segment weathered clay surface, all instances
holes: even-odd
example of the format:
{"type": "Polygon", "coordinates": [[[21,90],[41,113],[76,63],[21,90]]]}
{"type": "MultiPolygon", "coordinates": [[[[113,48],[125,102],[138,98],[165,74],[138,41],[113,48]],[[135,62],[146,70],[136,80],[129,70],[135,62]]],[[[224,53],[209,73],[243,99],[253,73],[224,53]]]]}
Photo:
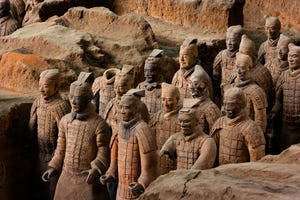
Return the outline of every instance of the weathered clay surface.
{"type": "Polygon", "coordinates": [[[134,13],[142,13],[159,19],[163,21],[169,22],[173,24],[177,24],[192,27],[190,26],[197,27],[205,32],[220,32],[224,33],[228,25],[234,25],[232,24],[242,23],[242,9],[244,1],[235,0],[231,1],[211,0],[191,0],[187,1],[183,0],[153,0],[149,1],[145,0],[140,1],[130,0],[116,0],[113,4],[113,9],[117,14],[134,13]]]}
{"type": "Polygon", "coordinates": [[[89,9],[81,7],[74,7],[76,8],[69,9],[67,13],[56,21],[61,23],[70,28],[92,34],[97,39],[97,44],[102,50],[110,56],[108,61],[119,64],[128,64],[137,65],[144,61],[145,57],[149,55],[154,47],[158,47],[154,34],[150,25],[142,16],[134,14],[130,14],[119,16],[104,7],[97,7],[89,9]]]}
{"type": "Polygon", "coordinates": [[[255,29],[260,27],[264,27],[265,22],[264,15],[270,15],[275,16],[279,18],[281,22],[282,28],[286,31],[299,34],[300,30],[300,22],[299,13],[300,1],[290,0],[247,0],[243,10],[245,23],[246,28],[250,28],[255,29]]]}
{"type": "Polygon", "coordinates": [[[245,199],[249,200],[262,199],[276,199],[280,200],[287,199],[298,199],[300,194],[300,170],[299,166],[300,162],[299,156],[300,152],[300,144],[291,147],[279,155],[277,156],[267,156],[262,159],[262,162],[258,162],[224,165],[214,169],[201,171],[173,171],[166,175],[161,176],[150,185],[145,192],[139,199],[142,200],[156,200],[160,199],[169,200],[182,199],[186,200],[203,199],[245,199]]]}

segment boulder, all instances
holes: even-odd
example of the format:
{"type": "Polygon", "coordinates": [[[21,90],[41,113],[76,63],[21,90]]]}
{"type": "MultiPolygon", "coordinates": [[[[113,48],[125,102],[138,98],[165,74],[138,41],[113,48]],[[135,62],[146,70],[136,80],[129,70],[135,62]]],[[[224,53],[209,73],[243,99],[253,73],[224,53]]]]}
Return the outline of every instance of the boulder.
{"type": "Polygon", "coordinates": [[[153,182],[149,186],[139,200],[156,200],[160,199],[169,200],[173,200],[180,199],[184,200],[207,199],[236,199],[251,200],[264,199],[281,200],[298,199],[300,195],[300,170],[299,166],[300,162],[300,144],[291,147],[277,156],[266,156],[261,161],[237,164],[231,164],[225,165],[209,170],[184,170],[172,171],[165,175],[159,177],[153,182]]]}

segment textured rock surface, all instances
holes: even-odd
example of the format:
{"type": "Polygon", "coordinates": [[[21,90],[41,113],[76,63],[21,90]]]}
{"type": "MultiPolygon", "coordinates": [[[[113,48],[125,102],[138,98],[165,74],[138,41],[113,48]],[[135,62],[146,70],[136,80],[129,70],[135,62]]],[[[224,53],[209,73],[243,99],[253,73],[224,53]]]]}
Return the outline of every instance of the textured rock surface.
{"type": "Polygon", "coordinates": [[[150,0],[152,1],[144,0],[139,1],[131,0],[115,0],[113,4],[113,9],[116,13],[120,14],[129,13],[143,13],[158,19],[175,24],[183,25],[188,27],[195,26],[204,32],[208,33],[215,32],[225,32],[228,25],[242,23],[242,9],[239,9],[243,6],[244,0],[223,1],[225,0],[191,0],[187,1],[183,0],[150,0]]]}
{"type": "Polygon", "coordinates": [[[280,200],[287,199],[298,199],[300,194],[300,170],[299,166],[300,162],[300,144],[291,147],[277,156],[267,156],[263,158],[261,162],[224,165],[210,170],[198,171],[173,171],[166,175],[160,177],[153,182],[139,199],[142,200],[155,200],[162,199],[166,200],[170,199],[174,200],[179,199],[189,200],[202,199],[244,199],[250,200],[263,199],[276,199],[280,200]]]}
{"type": "Polygon", "coordinates": [[[260,27],[264,27],[265,22],[264,15],[269,15],[276,16],[280,19],[282,24],[282,28],[287,31],[298,34],[300,33],[300,20],[299,15],[300,1],[296,0],[275,0],[277,1],[271,0],[247,0],[243,11],[244,15],[245,24],[246,28],[250,28],[255,29],[260,27]]]}

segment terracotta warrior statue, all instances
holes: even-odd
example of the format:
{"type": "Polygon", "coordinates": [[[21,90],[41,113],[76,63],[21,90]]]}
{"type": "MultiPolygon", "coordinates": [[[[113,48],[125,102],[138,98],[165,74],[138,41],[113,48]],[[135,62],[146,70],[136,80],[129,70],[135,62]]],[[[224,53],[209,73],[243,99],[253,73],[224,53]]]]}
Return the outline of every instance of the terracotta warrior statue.
{"type": "Polygon", "coordinates": [[[276,102],[273,108],[271,113],[272,115],[279,114],[279,110],[282,108],[282,129],[280,137],[280,142],[281,150],[287,149],[290,145],[295,144],[300,142],[300,99],[299,97],[300,93],[298,92],[300,89],[300,47],[290,43],[288,47],[289,49],[288,55],[288,59],[289,69],[283,72],[279,78],[277,82],[276,89],[276,102]]]}
{"type": "Polygon", "coordinates": [[[266,68],[268,68],[272,76],[273,82],[273,87],[275,88],[277,81],[282,72],[287,70],[288,68],[288,59],[287,61],[288,53],[288,45],[291,41],[289,38],[282,34],[281,34],[278,41],[276,48],[277,56],[274,58],[269,60],[265,65],[266,68]]]}
{"type": "MultiPolygon", "coordinates": [[[[38,180],[42,180],[40,178],[42,174],[48,168],[48,162],[53,158],[54,152],[56,148],[58,135],[58,126],[61,119],[65,114],[69,113],[71,109],[69,103],[61,98],[59,91],[60,74],[57,69],[44,70],[40,75],[39,86],[40,96],[33,103],[31,110],[29,125],[30,132],[35,135],[37,139],[38,163],[38,180]]],[[[56,179],[47,184],[43,184],[39,181],[42,188],[41,195],[47,195],[49,196],[40,198],[47,199],[52,199],[54,195],[57,179],[56,179]]]]}
{"type": "MultiPolygon", "coordinates": [[[[180,131],[180,126],[176,123],[178,118],[178,112],[181,106],[180,103],[180,96],[179,89],[173,85],[166,83],[162,83],[161,86],[162,110],[156,113],[152,116],[149,124],[154,131],[156,137],[156,141],[159,149],[161,149],[163,145],[170,136],[180,131]]],[[[169,157],[165,157],[160,157],[159,168],[159,175],[165,174],[172,170],[176,169],[176,164],[173,160],[168,158],[169,157]]]]}
{"type": "Polygon", "coordinates": [[[192,99],[192,101],[189,101],[187,105],[184,99],[184,106],[179,112],[178,119],[178,123],[182,131],[170,136],[163,146],[160,151],[160,156],[167,156],[171,159],[176,160],[177,164],[177,169],[198,169],[203,170],[208,169],[213,167],[215,160],[217,152],[217,148],[213,138],[204,133],[198,123],[195,115],[195,111],[192,107],[200,101],[196,99],[192,99]]]}
{"type": "Polygon", "coordinates": [[[269,112],[272,106],[274,100],[274,96],[273,91],[274,91],[273,86],[272,76],[270,72],[267,68],[257,61],[257,56],[255,43],[245,35],[243,35],[242,38],[240,45],[239,52],[243,54],[245,54],[251,57],[253,63],[250,69],[252,79],[264,90],[267,95],[267,100],[269,107],[267,111],[268,112],[269,112]]]}
{"type": "Polygon", "coordinates": [[[261,44],[258,53],[258,61],[262,64],[264,65],[266,63],[270,60],[276,57],[277,53],[276,52],[276,48],[281,32],[280,33],[281,28],[281,24],[280,20],[276,17],[270,16],[265,16],[265,28],[267,35],[267,40],[261,44]]]}
{"type": "Polygon", "coordinates": [[[49,169],[43,174],[42,179],[45,181],[49,181],[58,171],[62,171],[58,181],[55,194],[54,199],[96,199],[100,197],[104,199],[108,199],[108,195],[105,187],[102,186],[99,181],[99,177],[105,173],[109,165],[109,143],[111,135],[109,127],[105,121],[95,112],[95,107],[91,102],[93,95],[90,84],[83,82],[77,80],[71,84],[70,88],[69,99],[72,107],[72,111],[61,119],[59,126],[59,134],[57,144],[57,148],[53,157],[49,164],[49,169]]]}
{"type": "Polygon", "coordinates": [[[160,64],[160,60],[163,55],[163,50],[158,49],[154,49],[148,58],[146,59],[144,67],[144,73],[145,81],[142,82],[138,84],[137,88],[140,89],[144,89],[145,91],[145,95],[146,96],[141,99],[147,106],[149,113],[155,113],[161,110],[161,84],[163,81],[163,76],[162,76],[160,68],[161,68],[160,64]]]}
{"type": "Polygon", "coordinates": [[[157,147],[155,137],[148,124],[143,121],[140,116],[138,106],[142,102],[134,95],[130,94],[126,94],[122,96],[119,106],[122,119],[119,129],[118,134],[114,134],[111,140],[111,161],[110,166],[105,175],[101,176],[100,181],[104,184],[118,179],[119,182],[117,190],[117,200],[124,200],[135,199],[140,196],[151,182],[157,177],[157,147]]]}
{"type": "Polygon", "coordinates": [[[10,14],[10,1],[8,0],[0,0],[0,36],[5,36],[10,34],[17,30],[20,26],[19,22],[10,14]]]}
{"type": "Polygon", "coordinates": [[[211,82],[210,78],[201,66],[195,66],[195,70],[194,71],[189,78],[189,90],[193,98],[199,100],[199,103],[195,106],[196,112],[196,116],[200,125],[201,126],[204,133],[209,134],[212,126],[217,119],[221,116],[221,112],[217,105],[209,98],[209,86],[211,82]]]}
{"type": "MultiPolygon", "coordinates": [[[[172,84],[179,88],[182,100],[183,98],[187,98],[191,96],[188,89],[188,80],[189,76],[193,73],[195,65],[197,65],[198,50],[197,41],[199,41],[195,38],[186,38],[180,48],[179,57],[180,68],[174,75],[172,80],[172,84]]],[[[212,84],[211,86],[211,91],[212,89],[212,84]]]]}
{"type": "Polygon", "coordinates": [[[249,117],[256,122],[257,125],[261,127],[262,130],[265,134],[267,123],[267,118],[266,109],[268,105],[266,94],[261,87],[258,86],[251,77],[250,70],[251,66],[253,65],[252,60],[250,56],[244,54],[238,53],[236,59],[236,67],[237,71],[236,72],[237,76],[234,83],[233,82],[232,87],[237,87],[241,89],[245,95],[246,101],[246,110],[249,117]]]}
{"type": "Polygon", "coordinates": [[[227,164],[232,163],[239,163],[252,161],[256,161],[262,158],[265,154],[265,140],[264,135],[260,127],[256,125],[256,123],[248,117],[245,109],[246,105],[246,101],[245,95],[241,89],[236,87],[234,87],[225,91],[224,101],[223,103],[225,110],[226,115],[218,119],[213,126],[210,135],[215,139],[218,149],[219,154],[217,161],[219,165],[227,164]]]}
{"type": "Polygon", "coordinates": [[[121,121],[120,117],[118,115],[118,105],[120,101],[122,96],[130,89],[133,88],[134,80],[134,67],[131,65],[124,65],[122,69],[119,73],[117,73],[114,85],[114,91],[116,96],[112,99],[110,100],[106,106],[103,116],[104,118],[107,122],[112,128],[113,133],[117,130],[121,121]]]}
{"type": "Polygon", "coordinates": [[[225,49],[218,53],[214,60],[213,67],[213,77],[215,98],[218,98],[219,100],[215,99],[216,102],[221,101],[223,96],[224,91],[223,87],[229,87],[230,83],[230,78],[233,72],[235,64],[236,53],[238,52],[240,43],[241,42],[241,38],[243,34],[243,28],[239,25],[234,25],[236,26],[232,26],[227,29],[226,38],[226,49],[225,49]]]}
{"type": "Polygon", "coordinates": [[[95,98],[95,103],[98,108],[99,115],[102,116],[103,116],[106,106],[110,100],[114,98],[115,96],[114,85],[117,73],[121,72],[120,71],[119,69],[115,68],[111,68],[104,71],[103,76],[96,78],[93,84],[92,88],[95,98]]]}

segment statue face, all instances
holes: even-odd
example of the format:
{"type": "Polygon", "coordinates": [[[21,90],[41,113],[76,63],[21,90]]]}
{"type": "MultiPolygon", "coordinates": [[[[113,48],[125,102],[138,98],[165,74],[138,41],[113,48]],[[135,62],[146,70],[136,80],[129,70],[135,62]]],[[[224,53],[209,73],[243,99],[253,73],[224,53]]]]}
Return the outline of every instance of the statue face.
{"type": "Polygon", "coordinates": [[[167,113],[172,111],[176,109],[178,105],[178,101],[176,97],[162,97],[162,99],[163,111],[167,113]]]}
{"type": "Polygon", "coordinates": [[[81,112],[86,109],[87,106],[90,101],[85,95],[73,95],[78,92],[75,91],[74,93],[72,92],[70,92],[69,96],[69,100],[72,108],[72,112],[80,113],[81,112]]]}
{"type": "Polygon", "coordinates": [[[234,100],[233,98],[229,96],[225,96],[223,104],[224,106],[224,110],[226,114],[227,117],[231,119],[232,119],[238,116],[241,111],[241,107],[238,101],[234,100]]]}
{"type": "Polygon", "coordinates": [[[269,39],[273,39],[273,40],[278,38],[280,34],[280,29],[276,24],[275,22],[270,20],[271,21],[267,21],[265,27],[266,32],[269,39]]]}
{"type": "Polygon", "coordinates": [[[226,44],[227,50],[231,51],[232,52],[233,52],[239,49],[239,46],[241,41],[241,37],[237,37],[239,36],[237,34],[227,33],[226,40],[226,44]]]}
{"type": "Polygon", "coordinates": [[[243,62],[237,64],[237,78],[241,81],[245,81],[249,79],[250,77],[250,71],[249,66],[245,63],[241,63],[243,62]]]}
{"type": "Polygon", "coordinates": [[[289,68],[292,70],[296,70],[300,68],[300,50],[296,51],[298,50],[290,50],[288,54],[288,58],[289,68]]]}
{"type": "Polygon", "coordinates": [[[39,82],[39,90],[41,95],[45,100],[52,96],[56,93],[58,89],[57,88],[57,83],[56,85],[55,81],[51,81],[47,79],[40,79],[39,82]]]}
{"type": "Polygon", "coordinates": [[[181,130],[185,136],[188,136],[192,134],[197,124],[194,116],[190,114],[187,114],[179,113],[178,120],[178,122],[180,126],[181,130]]]}
{"type": "Polygon", "coordinates": [[[186,54],[182,52],[180,52],[179,58],[180,68],[188,68],[194,65],[196,60],[197,59],[193,56],[195,55],[190,54],[186,54]]]}
{"type": "Polygon", "coordinates": [[[132,101],[127,99],[128,98],[122,98],[119,104],[119,107],[122,118],[123,121],[128,122],[135,118],[137,113],[137,108],[136,104],[132,101]]]}
{"type": "Polygon", "coordinates": [[[144,72],[145,81],[149,83],[152,83],[156,81],[158,76],[158,71],[156,66],[152,65],[145,65],[144,72]]]}
{"type": "Polygon", "coordinates": [[[189,85],[188,83],[189,90],[192,95],[192,97],[199,97],[203,96],[205,88],[205,84],[203,82],[200,78],[192,77],[189,80],[189,85]]]}
{"type": "Polygon", "coordinates": [[[125,81],[121,80],[120,82],[116,83],[114,87],[115,87],[115,92],[118,97],[120,97],[124,95],[131,87],[130,81],[125,81]]]}
{"type": "Polygon", "coordinates": [[[286,47],[282,46],[278,46],[276,50],[277,50],[278,56],[279,59],[285,61],[287,60],[288,54],[288,48],[285,46],[286,47]]]}

